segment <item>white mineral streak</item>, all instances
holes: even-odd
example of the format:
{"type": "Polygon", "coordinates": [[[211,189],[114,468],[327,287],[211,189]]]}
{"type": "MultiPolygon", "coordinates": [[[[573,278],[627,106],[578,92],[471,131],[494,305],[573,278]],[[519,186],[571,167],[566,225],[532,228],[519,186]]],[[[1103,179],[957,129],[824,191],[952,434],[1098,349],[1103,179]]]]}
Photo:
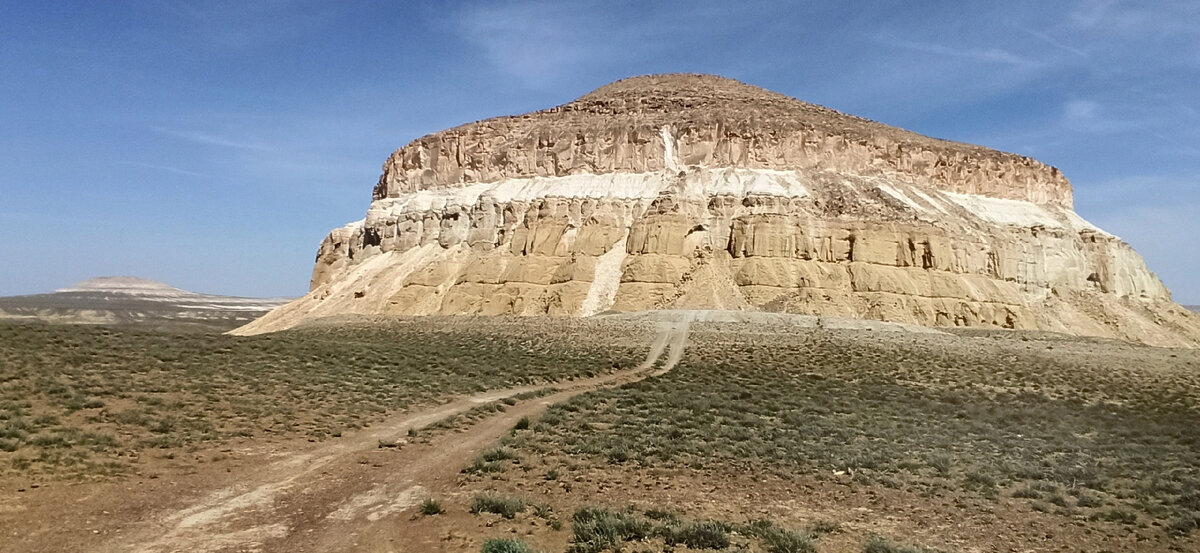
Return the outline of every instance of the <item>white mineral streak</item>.
{"type": "Polygon", "coordinates": [[[943,214],[947,213],[946,209],[942,204],[942,203],[934,199],[931,195],[927,194],[919,189],[915,187],[911,189],[912,193],[925,201],[935,209],[943,214]]]}
{"type": "Polygon", "coordinates": [[[622,239],[609,250],[597,259],[594,276],[579,311],[579,316],[589,316],[597,314],[612,307],[620,282],[622,264],[627,256],[626,247],[627,237],[622,239]]]}
{"type": "Polygon", "coordinates": [[[660,130],[660,135],[663,142],[663,165],[668,172],[678,172],[682,169],[677,152],[677,143],[676,139],[668,126],[663,126],[660,130]]]}
{"type": "Polygon", "coordinates": [[[879,190],[903,203],[919,213],[927,213],[928,209],[912,199],[901,191],[891,186],[884,184],[877,184],[876,186],[879,190]]]}
{"type": "MultiPolygon", "coordinates": [[[[669,176],[662,173],[608,173],[599,175],[581,174],[558,177],[538,177],[519,179],[506,179],[493,183],[470,183],[460,188],[434,188],[373,201],[366,219],[343,226],[343,232],[352,232],[367,222],[372,223],[402,214],[449,210],[457,208],[471,208],[484,199],[496,204],[529,203],[550,198],[579,199],[642,200],[651,201],[667,190],[671,183],[669,176]]],[[[754,195],[796,198],[808,196],[809,192],[795,171],[729,168],[725,169],[705,169],[689,172],[683,178],[683,191],[696,195],[745,197],[754,195]]]]}
{"type": "Polygon", "coordinates": [[[1029,227],[1040,226],[1048,228],[1063,228],[1063,223],[1053,217],[1039,205],[1024,201],[995,198],[983,196],[942,192],[941,195],[960,205],[973,215],[992,223],[1020,227],[1029,227]]]}

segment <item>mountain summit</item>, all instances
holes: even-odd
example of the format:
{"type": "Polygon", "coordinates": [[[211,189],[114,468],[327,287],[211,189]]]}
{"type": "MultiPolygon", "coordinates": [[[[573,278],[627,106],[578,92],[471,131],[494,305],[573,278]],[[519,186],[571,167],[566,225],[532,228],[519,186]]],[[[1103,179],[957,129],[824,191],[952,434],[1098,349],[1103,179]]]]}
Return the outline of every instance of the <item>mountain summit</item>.
{"type": "Polygon", "coordinates": [[[924,136],[828,109],[726,78],[707,75],[652,75],[616,81],[569,103],[533,113],[484,120],[424,136],[395,151],[385,163],[365,218],[330,233],[319,247],[310,293],[239,330],[242,334],[279,330],[316,317],[346,314],[494,314],[586,316],[603,312],[666,309],[729,309],[862,318],[923,325],[1040,329],[1175,345],[1200,345],[1200,319],[1173,303],[1166,288],[1128,245],[1074,214],[1071,185],[1058,170],[1028,157],[924,136]]]}

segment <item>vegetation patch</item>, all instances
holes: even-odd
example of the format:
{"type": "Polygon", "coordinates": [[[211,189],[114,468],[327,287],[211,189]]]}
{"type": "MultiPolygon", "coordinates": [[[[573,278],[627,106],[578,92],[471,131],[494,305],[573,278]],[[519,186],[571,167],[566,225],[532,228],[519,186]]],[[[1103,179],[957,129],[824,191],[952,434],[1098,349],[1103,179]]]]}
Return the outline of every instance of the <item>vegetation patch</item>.
{"type": "MultiPolygon", "coordinates": [[[[174,449],[237,438],[265,436],[305,436],[315,440],[329,439],[379,420],[390,412],[448,396],[591,375],[617,368],[634,366],[643,358],[645,345],[599,329],[565,324],[547,331],[542,327],[556,323],[511,321],[471,322],[433,318],[412,322],[303,328],[253,337],[146,330],[136,328],[0,321],[0,470],[42,475],[102,476],[127,471],[147,449],[174,449]]],[[[507,407],[502,400],[486,407],[492,412],[507,407]]],[[[482,409],[467,416],[486,416],[482,409]]]]}
{"type": "MultiPolygon", "coordinates": [[[[849,478],[856,484],[900,487],[922,494],[955,489],[994,499],[1013,497],[1030,501],[1030,507],[1085,519],[1134,525],[1153,521],[1177,534],[1190,532],[1200,514],[1200,374],[1191,357],[1168,356],[1152,371],[1140,372],[1126,361],[1066,352],[1076,345],[1058,340],[1055,354],[1017,342],[997,347],[985,337],[981,348],[924,346],[911,339],[857,341],[814,331],[765,342],[715,332],[693,336],[683,361],[669,373],[617,388],[584,394],[549,408],[529,435],[527,447],[540,454],[564,452],[583,463],[704,469],[718,465],[742,472],[757,471],[849,478]]],[[[1135,358],[1140,353],[1135,346],[1126,346],[1135,358]]]]}
{"type": "Polygon", "coordinates": [[[915,546],[899,545],[879,536],[870,536],[864,546],[863,553],[946,553],[938,550],[915,546]]]}
{"type": "Polygon", "coordinates": [[[474,497],[470,511],[472,514],[489,513],[497,514],[508,519],[512,519],[518,514],[525,511],[526,507],[525,501],[520,498],[500,495],[492,492],[488,492],[474,497]]]}
{"type": "Polygon", "coordinates": [[[505,538],[493,538],[485,541],[481,549],[481,553],[533,553],[532,548],[522,541],[517,539],[505,538]]]}

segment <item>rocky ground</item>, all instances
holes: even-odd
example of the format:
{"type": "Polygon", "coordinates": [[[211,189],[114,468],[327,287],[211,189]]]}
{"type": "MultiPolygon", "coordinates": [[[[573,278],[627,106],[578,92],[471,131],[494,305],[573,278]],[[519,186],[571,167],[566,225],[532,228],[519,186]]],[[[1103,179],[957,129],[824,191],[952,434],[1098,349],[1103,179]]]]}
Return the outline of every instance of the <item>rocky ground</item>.
{"type": "Polygon", "coordinates": [[[994,331],[912,332],[898,325],[704,312],[668,312],[645,316],[608,316],[585,319],[342,319],[261,338],[211,336],[171,350],[150,367],[107,352],[132,341],[145,354],[174,341],[112,331],[80,341],[42,325],[4,327],[4,432],[17,435],[14,451],[0,453],[0,522],[12,551],[523,551],[525,546],[542,551],[1191,551],[1200,549],[1200,414],[1200,352],[1042,333],[994,331]],[[109,459],[100,445],[73,442],[68,428],[110,436],[139,460],[115,471],[88,473],[36,461],[46,451],[87,449],[96,459],[109,459]],[[170,404],[191,437],[166,447],[136,439],[157,433],[112,414],[153,407],[154,398],[190,398],[170,404]],[[288,415],[226,429],[224,397],[243,394],[268,411],[284,403],[288,415]],[[356,396],[379,407],[335,433],[320,420],[344,420],[356,396]],[[218,385],[211,396],[197,395],[186,378],[152,378],[156,370],[218,385]],[[239,382],[237,374],[269,364],[271,372],[239,382]],[[209,435],[193,430],[194,419],[220,422],[209,435]],[[101,385],[130,372],[140,381],[101,385]],[[204,373],[209,364],[235,368],[204,373]]]}

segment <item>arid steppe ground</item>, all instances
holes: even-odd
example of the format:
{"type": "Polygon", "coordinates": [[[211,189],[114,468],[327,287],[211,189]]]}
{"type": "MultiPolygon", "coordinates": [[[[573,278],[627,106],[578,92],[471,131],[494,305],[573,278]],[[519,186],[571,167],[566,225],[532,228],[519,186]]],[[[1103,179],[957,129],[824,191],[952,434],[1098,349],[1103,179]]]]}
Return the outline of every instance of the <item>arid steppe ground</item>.
{"type": "Polygon", "coordinates": [[[688,551],[1200,551],[1200,354],[1194,350],[1153,348],[1122,342],[1026,332],[907,332],[876,325],[793,325],[774,319],[716,322],[681,312],[657,317],[604,316],[587,319],[483,318],[343,319],[256,337],[33,323],[0,323],[0,522],[7,551],[517,551],[688,551]]]}

